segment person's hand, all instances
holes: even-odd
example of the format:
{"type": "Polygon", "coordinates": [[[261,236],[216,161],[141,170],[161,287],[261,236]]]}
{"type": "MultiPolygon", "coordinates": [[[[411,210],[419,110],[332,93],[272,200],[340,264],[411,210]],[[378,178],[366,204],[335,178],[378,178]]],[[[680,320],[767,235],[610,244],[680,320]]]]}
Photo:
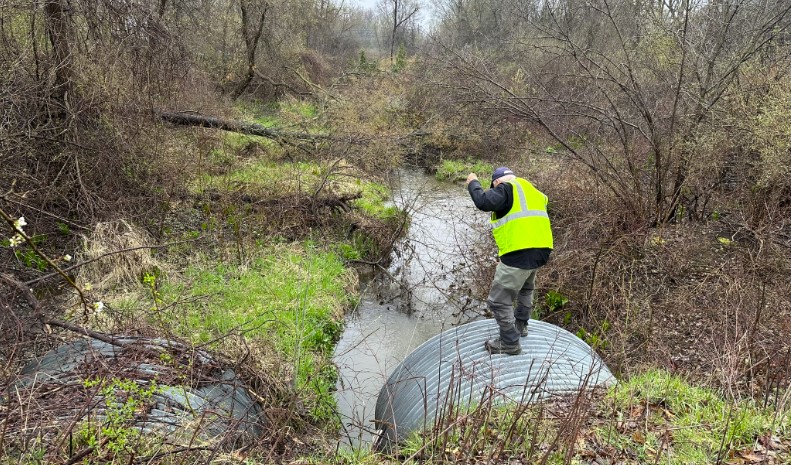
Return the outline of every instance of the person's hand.
{"type": "Polygon", "coordinates": [[[474,180],[478,180],[478,178],[476,174],[474,173],[470,173],[467,178],[465,185],[466,186],[467,186],[474,180]]]}

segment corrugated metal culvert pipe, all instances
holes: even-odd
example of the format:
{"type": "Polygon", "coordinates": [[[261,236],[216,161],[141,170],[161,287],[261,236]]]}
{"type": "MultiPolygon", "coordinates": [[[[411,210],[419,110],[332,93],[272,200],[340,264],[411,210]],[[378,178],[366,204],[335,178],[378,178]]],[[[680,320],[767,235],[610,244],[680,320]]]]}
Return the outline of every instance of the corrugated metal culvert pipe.
{"type": "Polygon", "coordinates": [[[375,421],[380,434],[376,447],[381,449],[405,439],[410,433],[432,427],[450,396],[471,403],[480,402],[483,395],[496,395],[495,403],[517,402],[521,403],[545,399],[553,395],[573,393],[583,389],[613,384],[615,379],[600,357],[584,342],[570,332],[551,324],[535,320],[530,320],[528,336],[521,339],[522,351],[520,355],[490,355],[484,347],[484,341],[498,337],[498,326],[493,319],[474,322],[449,329],[431,338],[416,349],[396,368],[380,391],[375,409],[375,421]]]}
{"type": "Polygon", "coordinates": [[[252,444],[259,439],[270,426],[263,409],[246,384],[232,369],[206,352],[172,340],[131,336],[107,335],[109,342],[92,338],[78,339],[64,344],[27,364],[5,392],[0,391],[0,407],[16,412],[13,403],[20,399],[36,407],[36,415],[29,418],[16,413],[9,421],[9,435],[70,428],[84,420],[97,419],[103,423],[110,412],[120,409],[126,400],[150,388],[150,396],[141,397],[132,417],[128,419],[141,434],[163,436],[174,447],[201,443],[228,450],[252,444]],[[113,383],[127,381],[138,388],[119,385],[113,383]],[[96,379],[97,385],[89,388],[85,382],[96,379]]]}

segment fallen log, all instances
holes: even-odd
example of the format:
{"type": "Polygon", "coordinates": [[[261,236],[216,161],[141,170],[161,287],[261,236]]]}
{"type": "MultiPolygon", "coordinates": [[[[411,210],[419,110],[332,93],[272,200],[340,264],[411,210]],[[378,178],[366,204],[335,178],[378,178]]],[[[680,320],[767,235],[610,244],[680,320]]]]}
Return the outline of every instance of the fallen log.
{"type": "Polygon", "coordinates": [[[339,138],[323,134],[313,134],[302,132],[285,131],[275,128],[271,128],[258,124],[227,120],[193,113],[175,112],[159,112],[160,119],[173,124],[188,126],[194,126],[219,129],[227,131],[263,137],[281,142],[288,141],[305,141],[309,142],[326,141],[342,142],[360,144],[366,144],[368,140],[348,138],[339,138]]]}

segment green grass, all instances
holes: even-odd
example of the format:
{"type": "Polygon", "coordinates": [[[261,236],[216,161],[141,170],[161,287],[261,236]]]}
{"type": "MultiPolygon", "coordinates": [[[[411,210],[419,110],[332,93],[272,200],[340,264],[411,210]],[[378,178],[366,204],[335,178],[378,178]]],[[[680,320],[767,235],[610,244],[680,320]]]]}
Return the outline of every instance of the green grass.
{"type": "Polygon", "coordinates": [[[168,302],[187,297],[190,303],[182,304],[170,320],[176,332],[196,343],[204,343],[232,331],[243,331],[246,337],[260,340],[270,345],[292,364],[296,389],[306,394],[307,405],[313,417],[318,420],[331,420],[334,405],[333,392],[336,373],[330,362],[333,347],[341,333],[344,309],[354,304],[356,297],[349,291],[350,283],[354,282],[339,256],[308,246],[268,246],[256,252],[257,257],[244,265],[222,263],[193,265],[183,271],[183,282],[166,282],[161,285],[161,301],[168,302]]]}
{"type": "Polygon", "coordinates": [[[273,103],[247,102],[238,102],[235,109],[242,115],[242,119],[268,127],[278,127],[280,128],[297,124],[303,123],[307,120],[313,120],[319,113],[319,109],[313,102],[303,101],[295,99],[287,99],[273,103]]]}
{"type": "MultiPolygon", "coordinates": [[[[314,121],[318,113],[318,109],[314,103],[295,100],[277,104],[267,104],[252,102],[240,102],[236,104],[235,108],[238,113],[237,119],[269,128],[278,128],[298,132],[307,130],[313,132],[325,132],[322,127],[316,125],[314,121]],[[311,121],[306,130],[304,127],[304,122],[311,121]],[[294,130],[293,126],[300,126],[294,130]]],[[[279,158],[284,149],[276,142],[269,138],[230,132],[224,132],[218,146],[211,150],[208,162],[216,166],[227,166],[240,155],[253,153],[257,151],[258,155],[273,160],[279,158]]]]}
{"type": "Polygon", "coordinates": [[[210,189],[222,191],[235,191],[243,188],[250,193],[259,194],[266,192],[275,192],[279,195],[283,195],[289,192],[296,192],[311,193],[322,177],[324,168],[315,163],[282,163],[260,158],[238,164],[226,173],[218,174],[205,173],[194,180],[190,187],[192,191],[197,193],[210,189]]]}
{"type": "MultiPolygon", "coordinates": [[[[399,457],[408,457],[416,453],[419,462],[433,464],[463,462],[478,463],[507,462],[564,464],[569,456],[572,463],[592,463],[590,458],[598,456],[610,463],[692,465],[717,463],[718,458],[729,464],[728,458],[751,453],[759,438],[776,437],[787,449],[778,452],[777,463],[788,463],[788,444],[791,440],[791,422],[787,415],[778,415],[770,408],[759,408],[749,399],[736,402],[727,401],[711,389],[692,385],[680,378],[660,370],[650,370],[637,375],[594,397],[594,403],[590,410],[579,412],[583,417],[578,431],[569,439],[570,428],[577,429],[573,422],[565,417],[568,406],[562,403],[556,406],[530,405],[521,411],[514,405],[471,407],[452,429],[439,428],[443,433],[412,434],[399,449],[399,457]],[[568,454],[570,440],[574,449],[568,454]]],[[[364,450],[356,455],[363,462],[367,457],[364,450]]]]}
{"type": "Polygon", "coordinates": [[[353,205],[367,215],[376,218],[387,221],[395,217],[400,217],[402,211],[390,202],[391,193],[389,188],[385,185],[371,182],[364,182],[357,180],[356,184],[360,187],[362,194],[362,198],[355,200],[353,205]]]}
{"type": "Polygon", "coordinates": [[[665,440],[666,455],[661,458],[661,463],[674,464],[701,464],[712,463],[730,453],[750,448],[760,435],[772,432],[772,427],[788,429],[791,425],[786,417],[780,424],[775,424],[775,413],[770,409],[760,409],[751,401],[729,402],[710,389],[691,385],[679,377],[660,370],[651,370],[635,376],[611,389],[606,400],[612,403],[612,408],[622,416],[639,414],[639,421],[632,421],[634,428],[627,428],[619,432],[610,427],[597,432],[600,439],[621,450],[634,452],[639,456],[653,460],[665,440]],[[665,430],[673,433],[660,437],[665,430]]]}
{"type": "Polygon", "coordinates": [[[476,173],[480,179],[489,179],[493,170],[492,165],[481,161],[465,160],[443,160],[438,167],[435,175],[437,179],[453,182],[465,180],[470,172],[476,173]]]}

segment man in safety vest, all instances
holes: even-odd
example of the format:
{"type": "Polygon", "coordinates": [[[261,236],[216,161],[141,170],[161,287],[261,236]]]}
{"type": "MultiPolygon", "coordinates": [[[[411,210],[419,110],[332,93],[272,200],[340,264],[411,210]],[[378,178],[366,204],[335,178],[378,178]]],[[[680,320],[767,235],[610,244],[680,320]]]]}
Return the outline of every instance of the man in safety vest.
{"type": "Polygon", "coordinates": [[[486,349],[493,354],[503,353],[517,356],[522,351],[520,337],[527,336],[529,320],[532,312],[536,273],[537,269],[546,264],[553,247],[553,241],[550,222],[547,212],[547,197],[526,180],[515,176],[508,167],[500,167],[493,172],[490,189],[484,191],[475,173],[469,173],[466,183],[469,192],[476,207],[483,211],[490,212],[494,238],[498,248],[499,260],[487,303],[499,326],[499,338],[485,342],[486,349]]]}

